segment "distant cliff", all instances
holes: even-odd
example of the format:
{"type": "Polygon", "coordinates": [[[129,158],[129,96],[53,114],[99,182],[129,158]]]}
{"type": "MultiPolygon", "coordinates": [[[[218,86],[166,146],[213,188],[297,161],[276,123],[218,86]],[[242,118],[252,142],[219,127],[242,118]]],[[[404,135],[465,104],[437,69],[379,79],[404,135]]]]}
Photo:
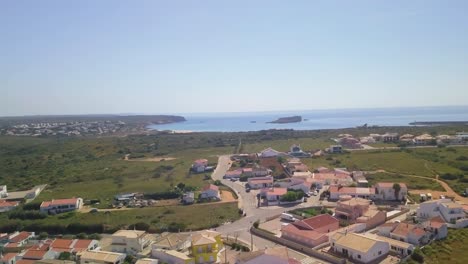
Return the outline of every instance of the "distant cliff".
{"type": "Polygon", "coordinates": [[[302,121],[302,117],[300,116],[290,116],[292,117],[287,117],[277,118],[279,119],[266,123],[277,123],[277,124],[292,123],[300,122],[302,121]]]}

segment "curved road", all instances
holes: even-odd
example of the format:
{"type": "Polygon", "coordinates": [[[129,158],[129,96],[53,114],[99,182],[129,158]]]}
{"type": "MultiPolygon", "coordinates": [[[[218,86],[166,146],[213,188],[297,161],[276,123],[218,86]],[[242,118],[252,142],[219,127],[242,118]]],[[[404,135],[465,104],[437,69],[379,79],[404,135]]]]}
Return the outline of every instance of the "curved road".
{"type": "MultiPolygon", "coordinates": [[[[216,168],[212,175],[213,180],[220,180],[225,185],[237,192],[239,199],[239,208],[242,208],[246,214],[246,216],[234,222],[220,226],[216,230],[224,235],[232,237],[236,237],[249,245],[253,242],[253,249],[263,249],[263,248],[275,246],[276,244],[268,240],[266,240],[256,236],[252,236],[249,230],[253,223],[258,220],[261,222],[270,217],[276,216],[288,210],[312,205],[312,199],[309,199],[309,204],[299,204],[292,206],[277,206],[258,208],[257,205],[256,196],[255,192],[245,192],[244,186],[222,178],[232,165],[230,158],[230,155],[224,155],[219,157],[218,163],[216,168]]],[[[297,252],[290,250],[291,257],[294,257],[298,259],[311,258],[297,252]]]]}

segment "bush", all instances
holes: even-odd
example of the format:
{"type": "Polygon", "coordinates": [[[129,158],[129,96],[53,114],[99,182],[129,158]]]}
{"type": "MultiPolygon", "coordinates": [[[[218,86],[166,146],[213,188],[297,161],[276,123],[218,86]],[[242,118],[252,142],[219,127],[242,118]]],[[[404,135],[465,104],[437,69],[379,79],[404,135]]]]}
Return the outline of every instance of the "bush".
{"type": "Polygon", "coordinates": [[[259,221],[258,220],[253,223],[253,227],[257,229],[259,228],[259,221]]]}
{"type": "Polygon", "coordinates": [[[70,252],[61,252],[58,258],[60,260],[72,260],[71,256],[72,256],[70,252]]]}
{"type": "Polygon", "coordinates": [[[141,230],[147,231],[150,227],[150,225],[144,222],[140,222],[130,225],[128,229],[132,229],[141,230]]]}
{"type": "Polygon", "coordinates": [[[8,216],[11,219],[32,220],[41,219],[47,218],[47,214],[43,213],[39,211],[24,211],[20,209],[16,209],[16,210],[11,211],[8,216]]]}
{"type": "Polygon", "coordinates": [[[45,239],[49,237],[47,236],[49,236],[47,232],[40,232],[38,237],[40,240],[44,240],[45,239]]]}

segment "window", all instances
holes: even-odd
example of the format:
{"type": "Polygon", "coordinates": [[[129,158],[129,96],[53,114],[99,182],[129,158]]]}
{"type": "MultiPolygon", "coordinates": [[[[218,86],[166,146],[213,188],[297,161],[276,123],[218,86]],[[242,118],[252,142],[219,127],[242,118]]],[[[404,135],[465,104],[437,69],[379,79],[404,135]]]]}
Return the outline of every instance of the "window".
{"type": "Polygon", "coordinates": [[[361,259],[361,255],[358,254],[358,259],[361,259]]]}
{"type": "Polygon", "coordinates": [[[382,251],[379,251],[378,254],[381,255],[382,253],[382,251]]]}

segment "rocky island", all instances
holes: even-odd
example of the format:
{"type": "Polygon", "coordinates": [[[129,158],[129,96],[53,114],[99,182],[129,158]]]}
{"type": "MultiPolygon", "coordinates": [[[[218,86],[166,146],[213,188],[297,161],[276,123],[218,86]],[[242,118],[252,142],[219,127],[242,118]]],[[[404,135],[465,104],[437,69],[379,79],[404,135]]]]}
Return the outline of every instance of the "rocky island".
{"type": "Polygon", "coordinates": [[[266,123],[274,123],[278,124],[293,123],[300,122],[302,121],[302,117],[300,116],[293,116],[289,117],[285,117],[277,118],[279,119],[266,123]]]}

